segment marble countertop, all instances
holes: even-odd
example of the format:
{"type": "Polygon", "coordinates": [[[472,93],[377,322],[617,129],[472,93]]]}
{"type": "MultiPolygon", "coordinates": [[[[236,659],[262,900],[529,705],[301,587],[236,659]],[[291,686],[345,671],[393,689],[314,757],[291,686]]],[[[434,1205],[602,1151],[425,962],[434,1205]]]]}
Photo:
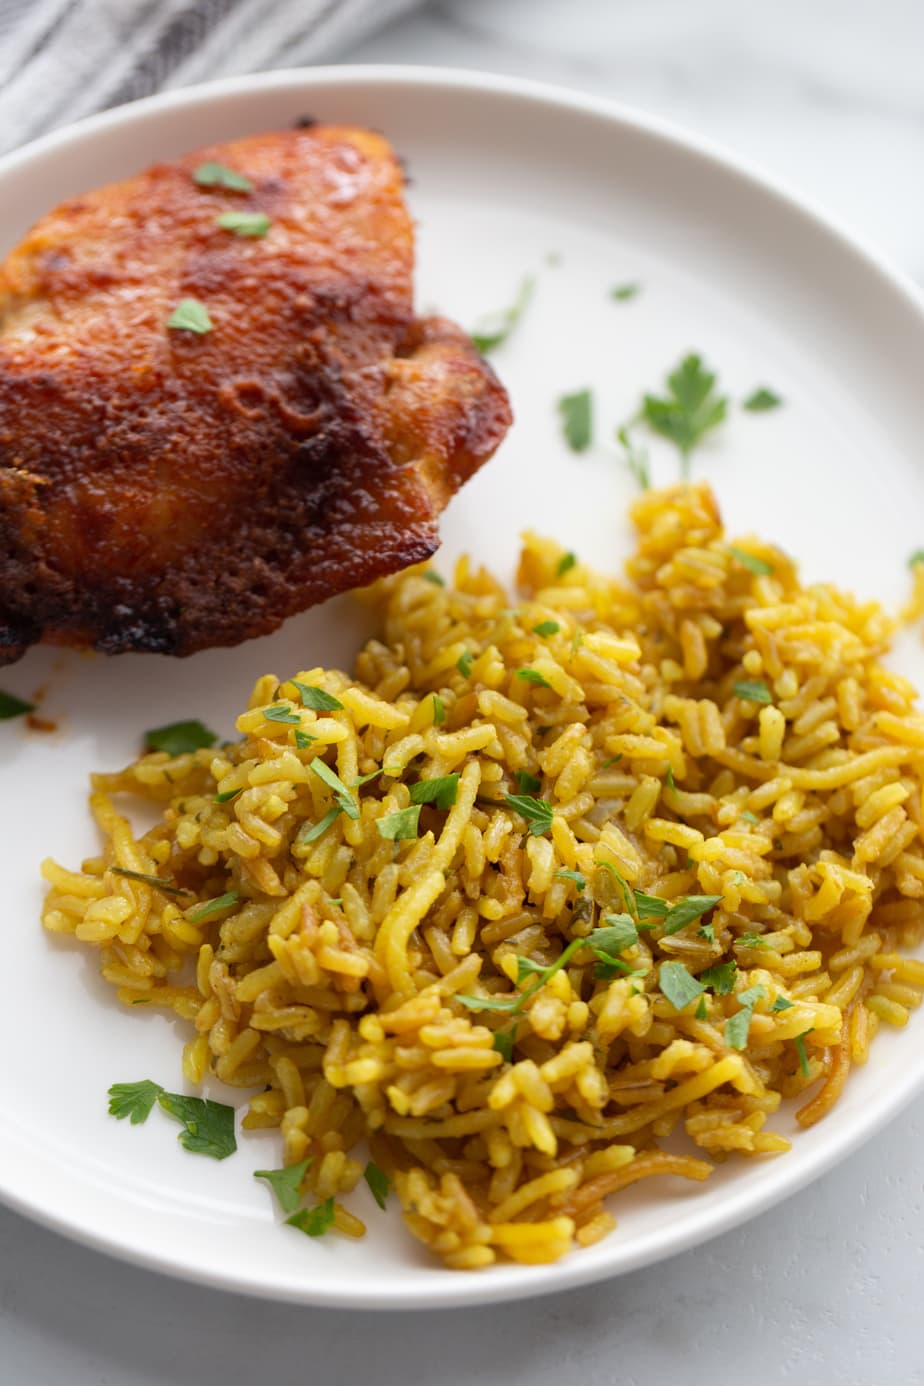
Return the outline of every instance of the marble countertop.
{"type": "MultiPolygon", "coordinates": [[[[697,1250],[619,1280],[525,1304],[409,1317],[321,1311],[250,1301],[174,1282],[113,1262],[0,1210],[0,1379],[11,1386],[187,1386],[253,1386],[254,1382],[389,1386],[436,1379],[441,1386],[503,1382],[507,1386],[635,1386],[664,1378],[691,1386],[726,1380],[820,1386],[841,1378],[856,1386],[924,1384],[919,1295],[924,1278],[924,1099],[919,1100],[869,1145],[784,1205],[697,1250]]],[[[707,135],[782,178],[924,283],[924,4],[911,0],[784,0],[759,8],[730,0],[438,0],[344,54],[344,60],[451,65],[487,69],[547,80],[635,105],[707,135]]]]}

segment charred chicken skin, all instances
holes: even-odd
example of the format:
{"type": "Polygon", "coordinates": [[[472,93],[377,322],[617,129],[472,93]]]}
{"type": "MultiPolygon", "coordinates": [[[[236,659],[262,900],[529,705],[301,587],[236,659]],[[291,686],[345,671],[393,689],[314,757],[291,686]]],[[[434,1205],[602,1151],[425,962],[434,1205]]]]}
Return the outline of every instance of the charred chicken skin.
{"type": "Polygon", "coordinates": [[[429,557],[438,545],[437,517],[453,493],[496,449],[511,422],[506,393],[460,328],[440,318],[415,318],[412,300],[413,234],[398,161],[383,137],[354,128],[318,126],[211,147],[64,203],[38,223],[0,267],[0,663],[14,660],[38,641],[179,655],[268,633],[286,617],[335,594],[429,557]]]}

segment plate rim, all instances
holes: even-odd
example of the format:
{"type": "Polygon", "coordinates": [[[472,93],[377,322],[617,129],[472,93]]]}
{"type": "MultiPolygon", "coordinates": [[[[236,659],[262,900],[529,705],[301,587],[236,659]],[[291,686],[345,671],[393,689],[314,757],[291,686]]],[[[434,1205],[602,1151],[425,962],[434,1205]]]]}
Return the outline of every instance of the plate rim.
{"type": "MultiPolygon", "coordinates": [[[[863,1121],[803,1156],[791,1175],[781,1163],[782,1173],[757,1186],[730,1187],[718,1210],[710,1210],[706,1227],[700,1217],[684,1218],[679,1229],[669,1221],[609,1265],[577,1254],[546,1267],[503,1267],[499,1274],[457,1275],[446,1272],[410,1304],[408,1291],[388,1281],[377,1290],[348,1293],[319,1284],[294,1285],[268,1276],[250,1277],[245,1267],[224,1270],[189,1264],[180,1253],[172,1255],[119,1241],[117,1231],[84,1225],[77,1216],[42,1208],[7,1183],[0,1171],[0,1202],[25,1218],[83,1245],[139,1267],[186,1281],[253,1297],[328,1308],[371,1310],[441,1309],[527,1299],[612,1278],[698,1246],[759,1215],[811,1183],[862,1145],[924,1089],[924,1062],[918,1071],[908,1070],[868,1105],[863,1121]]],[[[0,183],[45,154],[59,152],[118,126],[144,122],[149,115],[195,107],[248,92],[361,85],[383,88],[417,88],[436,97],[444,91],[490,94],[597,117],[615,127],[647,135],[734,178],[751,191],[770,196],[781,210],[835,242],[914,310],[924,332],[924,291],[881,251],[777,175],[764,173],[760,165],[678,124],[625,103],[583,93],[561,85],[473,69],[403,64],[347,64],[300,67],[227,77],[164,92],[85,117],[0,156],[0,183]]]]}

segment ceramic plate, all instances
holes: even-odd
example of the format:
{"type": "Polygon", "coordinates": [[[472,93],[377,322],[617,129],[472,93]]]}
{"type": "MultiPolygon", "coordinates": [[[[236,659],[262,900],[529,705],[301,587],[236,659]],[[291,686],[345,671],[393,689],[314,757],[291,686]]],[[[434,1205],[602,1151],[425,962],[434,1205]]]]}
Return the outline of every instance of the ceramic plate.
{"type": "MultiPolygon", "coordinates": [[[[608,438],[687,350],[701,351],[735,401],[765,384],[785,398],[785,408],[759,416],[732,409],[730,422],[695,457],[695,471],[713,484],[732,530],[757,529],[802,559],[809,578],[828,577],[895,605],[907,592],[905,556],[924,542],[923,396],[924,316],[917,292],[836,229],[754,174],[688,137],[610,105],[502,78],[412,69],[336,68],[237,79],[147,100],[50,136],[0,164],[3,249],[58,200],[204,144],[290,124],[303,115],[382,128],[407,161],[419,234],[418,302],[468,324],[511,301],[526,274],[535,278],[535,293],[516,333],[493,359],[512,396],[517,422],[496,459],[453,501],[445,518],[442,566],[466,549],[509,576],[522,528],[551,532],[590,561],[616,568],[631,546],[625,511],[634,487],[608,438]],[[555,400],[583,386],[596,391],[600,446],[578,457],[561,442],[555,400]],[[631,282],[642,287],[632,301],[613,300],[611,287],[631,282]]],[[[0,1192],[14,1207],[72,1236],[150,1267],[236,1290],[309,1303],[361,1307],[422,1307],[522,1297],[614,1275],[702,1241],[798,1189],[875,1130],[924,1084],[924,1015],[876,1041],[868,1067],[853,1074],[837,1109],[780,1159],[723,1165],[705,1188],[653,1180],[619,1199],[619,1229],[602,1243],[551,1267],[503,1266],[475,1274],[450,1272],[429,1261],[394,1213],[379,1214],[363,1186],[354,1198],[371,1231],[363,1242],[309,1241],[277,1226],[268,1195],[250,1171],[279,1163],[274,1136],[245,1135],[235,1157],[219,1164],[186,1154],[165,1120],[136,1129],[106,1116],[106,1089],[114,1081],[147,1077],[179,1087],[182,1025],[160,1015],[123,1011],[96,976],[96,958],[41,931],[39,861],[47,853],[70,865],[97,849],[84,795],[91,768],[116,768],[136,753],[141,729],[202,713],[227,733],[257,674],[351,659],[362,633],[362,620],[348,597],[291,621],[273,637],[176,662],[155,656],[87,657],[42,650],[1,674],[0,685],[27,697],[45,686],[44,712],[60,729],[42,736],[13,721],[0,725],[6,954],[0,1192]]],[[[924,667],[916,636],[895,653],[899,666],[920,680],[924,667]]],[[[676,477],[676,453],[652,449],[656,482],[676,477]]],[[[211,1094],[242,1104],[241,1092],[211,1094]]]]}

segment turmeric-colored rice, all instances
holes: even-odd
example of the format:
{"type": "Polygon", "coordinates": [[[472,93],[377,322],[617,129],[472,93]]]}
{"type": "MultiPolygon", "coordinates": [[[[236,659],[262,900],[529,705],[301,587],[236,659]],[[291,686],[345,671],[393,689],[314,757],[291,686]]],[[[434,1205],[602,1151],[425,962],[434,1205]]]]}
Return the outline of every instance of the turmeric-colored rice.
{"type": "MultiPolygon", "coordinates": [[[[167,1006],[190,1024],[183,1074],[254,1090],[244,1128],[279,1127],[284,1164],[313,1156],[305,1186],[322,1198],[346,1196],[361,1178],[363,1141],[393,1181],[408,1228],[452,1268],[553,1260],[610,1232],[621,1189],[644,1177],[708,1178],[715,1159],[783,1153],[789,1142],[767,1126],[784,1099],[796,1098],[803,1127],[827,1114],[882,1022],[904,1027],[924,988],[924,964],[907,956],[924,934],[924,716],[913,711],[915,689],[880,663],[894,626],[881,609],[823,585],[803,589],[787,556],[753,537],[728,545],[710,489],[700,484],[645,494],[631,510],[640,537],[625,582],[595,573],[552,541],[526,536],[515,609],[496,579],[460,560],[451,587],[416,569],[378,585],[382,633],[359,653],[354,676],[314,667],[296,677],[343,706],[306,708],[297,685],[264,675],[237,724],[242,741],[177,756],[151,752],[120,773],[94,775],[91,801],[106,847],[77,874],[48,862],[45,927],[98,947],[102,972],[124,1002],[167,1006]],[[163,807],[161,823],[138,839],[113,806],[115,795],[137,794],[163,807]],[[422,804],[415,831],[411,787],[419,781],[454,776],[452,805],[422,804]],[[608,961],[591,936],[616,921],[637,938],[608,961]],[[719,898],[673,933],[663,911],[690,896],[719,898]],[[359,816],[343,813],[315,758],[339,776],[359,816]],[[165,878],[188,894],[165,893],[112,867],[165,878]],[[231,902],[198,919],[203,903],[232,892],[231,902]],[[685,1004],[667,982],[693,983],[685,1004]],[[543,975],[571,944],[566,967],[543,975]]],[[[363,1230],[343,1207],[337,1226],[363,1230]]]]}

